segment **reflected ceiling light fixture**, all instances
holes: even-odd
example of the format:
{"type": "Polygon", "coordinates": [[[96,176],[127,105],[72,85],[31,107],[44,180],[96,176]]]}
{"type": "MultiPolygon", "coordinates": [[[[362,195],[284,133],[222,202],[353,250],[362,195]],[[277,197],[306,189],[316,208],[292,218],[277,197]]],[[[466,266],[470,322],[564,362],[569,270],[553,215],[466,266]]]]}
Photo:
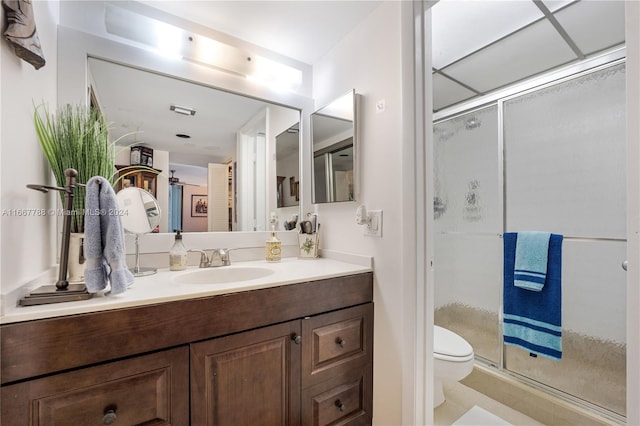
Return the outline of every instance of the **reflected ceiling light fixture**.
{"type": "Polygon", "coordinates": [[[170,110],[180,114],[190,116],[194,116],[196,112],[196,110],[192,108],[184,107],[176,105],[170,105],[170,110]]]}
{"type": "Polygon", "coordinates": [[[302,70],[256,55],[252,52],[236,47],[161,21],[107,1],[105,12],[105,21],[107,32],[140,44],[166,57],[178,60],[184,60],[203,66],[246,78],[259,84],[267,85],[274,90],[291,90],[302,86],[302,70]]]}

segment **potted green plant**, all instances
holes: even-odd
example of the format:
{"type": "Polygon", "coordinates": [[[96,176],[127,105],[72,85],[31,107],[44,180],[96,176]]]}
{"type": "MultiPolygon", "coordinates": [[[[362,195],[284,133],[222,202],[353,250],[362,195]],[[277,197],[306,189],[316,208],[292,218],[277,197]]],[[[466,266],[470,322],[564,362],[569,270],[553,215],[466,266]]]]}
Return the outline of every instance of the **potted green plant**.
{"type": "MultiPolygon", "coordinates": [[[[41,146],[52,170],[58,186],[64,187],[65,183],[64,169],[73,168],[78,171],[77,183],[85,183],[93,176],[102,176],[112,183],[115,157],[114,143],[109,140],[109,129],[103,118],[97,110],[79,106],[66,105],[58,110],[57,114],[50,113],[45,106],[40,106],[35,109],[34,116],[34,123],[41,146]]],[[[84,233],[84,213],[85,193],[84,188],[78,187],[74,199],[74,212],[72,218],[71,233],[84,233]]],[[[65,196],[61,192],[61,199],[65,196]]]]}
{"type": "MultiPolygon", "coordinates": [[[[92,176],[102,176],[113,186],[122,178],[141,169],[157,172],[156,170],[145,166],[130,166],[120,170],[120,177],[116,178],[117,173],[115,167],[116,145],[121,139],[130,136],[127,134],[114,141],[110,141],[109,126],[97,109],[80,106],[67,105],[59,109],[56,114],[51,113],[42,105],[35,108],[34,115],[34,122],[39,141],[59,187],[64,187],[66,182],[64,172],[67,168],[73,168],[78,172],[77,183],[86,183],[92,176]]],[[[69,282],[82,281],[84,271],[83,258],[81,249],[84,229],[85,191],[84,187],[77,187],[74,196],[73,210],[71,214],[71,236],[69,266],[69,282]]],[[[64,193],[60,192],[61,200],[64,201],[64,193]]]]}
{"type": "MultiPolygon", "coordinates": [[[[65,169],[72,168],[78,171],[77,183],[86,183],[92,176],[101,176],[112,183],[114,173],[115,143],[110,141],[108,126],[99,112],[91,108],[67,105],[59,109],[56,114],[50,113],[45,105],[34,108],[34,123],[40,144],[54,175],[58,187],[65,187],[65,169]]],[[[72,215],[69,267],[69,282],[82,281],[84,269],[82,252],[81,248],[84,229],[85,191],[83,187],[76,187],[72,215]]],[[[65,195],[60,191],[62,201],[65,195]]]]}

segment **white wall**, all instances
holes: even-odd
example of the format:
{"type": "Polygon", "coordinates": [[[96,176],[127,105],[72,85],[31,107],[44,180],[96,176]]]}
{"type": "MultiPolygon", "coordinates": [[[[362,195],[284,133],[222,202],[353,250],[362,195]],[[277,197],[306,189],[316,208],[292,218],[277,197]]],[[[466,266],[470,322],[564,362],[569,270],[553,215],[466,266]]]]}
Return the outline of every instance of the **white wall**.
{"type": "Polygon", "coordinates": [[[207,217],[191,217],[191,211],[192,195],[201,195],[202,200],[207,200],[208,186],[198,186],[184,185],[183,190],[182,232],[207,232],[207,217]]]}
{"type": "MultiPolygon", "coordinates": [[[[33,125],[33,105],[45,102],[51,111],[57,108],[57,28],[60,5],[58,1],[32,2],[37,30],[46,62],[45,66],[36,71],[29,63],[18,58],[4,38],[0,42],[0,67],[2,79],[0,90],[1,99],[0,152],[0,206],[4,213],[0,218],[1,251],[2,255],[1,264],[0,293],[6,294],[41,274],[55,262],[55,218],[49,215],[39,216],[34,215],[18,216],[11,212],[12,209],[46,209],[55,207],[57,194],[45,194],[25,188],[27,183],[55,184],[39,144],[33,125]]],[[[0,14],[1,22],[5,23],[5,14],[3,10],[0,14]]]]}
{"type": "Polygon", "coordinates": [[[402,2],[385,2],[368,17],[314,66],[313,93],[317,107],[324,105],[353,88],[361,95],[359,122],[360,139],[361,195],[359,201],[315,205],[322,228],[322,249],[356,253],[374,257],[375,336],[374,341],[374,425],[402,425],[403,371],[403,333],[416,325],[406,327],[403,306],[403,288],[414,284],[404,281],[405,273],[401,268],[403,243],[401,231],[404,197],[414,195],[403,191],[402,183],[403,163],[403,114],[411,115],[412,111],[403,111],[402,84],[402,23],[401,16],[402,2]],[[363,227],[355,224],[355,209],[360,204],[365,204],[369,210],[383,209],[384,222],[382,239],[363,236],[363,227]],[[385,111],[376,111],[376,102],[385,99],[385,111]]]}
{"type": "Polygon", "coordinates": [[[167,170],[167,175],[171,177],[171,170],[175,170],[175,177],[179,178],[180,183],[205,186],[207,185],[207,168],[203,167],[173,163],[172,163],[170,159],[169,167],[167,170]]]}

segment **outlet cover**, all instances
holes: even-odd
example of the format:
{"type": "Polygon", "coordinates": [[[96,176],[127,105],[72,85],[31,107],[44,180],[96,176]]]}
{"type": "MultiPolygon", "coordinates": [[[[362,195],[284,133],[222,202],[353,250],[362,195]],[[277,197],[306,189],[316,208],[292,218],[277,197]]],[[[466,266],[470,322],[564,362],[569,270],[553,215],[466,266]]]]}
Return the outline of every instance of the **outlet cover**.
{"type": "Polygon", "coordinates": [[[370,221],[364,228],[364,234],[369,236],[382,237],[382,210],[372,210],[368,212],[370,221]]]}

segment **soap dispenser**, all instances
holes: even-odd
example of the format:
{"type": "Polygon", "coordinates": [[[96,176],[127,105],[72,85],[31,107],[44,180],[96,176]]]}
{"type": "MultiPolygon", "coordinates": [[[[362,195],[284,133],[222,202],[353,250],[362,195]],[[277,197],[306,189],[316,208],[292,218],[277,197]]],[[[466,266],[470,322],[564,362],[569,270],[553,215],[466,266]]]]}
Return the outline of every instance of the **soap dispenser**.
{"type": "Polygon", "coordinates": [[[281,261],[281,241],[277,237],[275,230],[275,227],[277,220],[272,212],[271,223],[271,236],[266,242],[266,262],[277,262],[281,261]]]}
{"type": "Polygon", "coordinates": [[[170,271],[177,271],[186,269],[188,262],[188,254],[186,249],[182,241],[182,235],[180,230],[175,230],[176,234],[175,237],[175,241],[169,253],[170,261],[170,271]]]}

